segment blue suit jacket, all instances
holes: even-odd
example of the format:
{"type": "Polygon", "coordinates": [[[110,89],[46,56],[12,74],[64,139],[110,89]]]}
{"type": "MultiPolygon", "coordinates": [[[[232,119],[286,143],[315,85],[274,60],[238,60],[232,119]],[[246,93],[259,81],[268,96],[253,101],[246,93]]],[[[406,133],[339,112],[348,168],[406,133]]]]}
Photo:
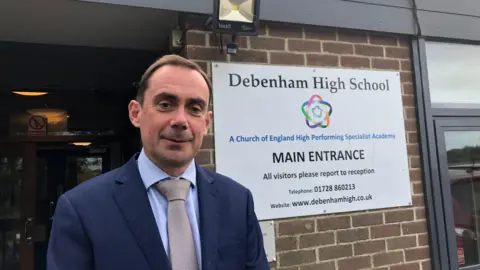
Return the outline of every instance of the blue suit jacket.
{"type": "MultiPolygon", "coordinates": [[[[47,270],[164,270],[171,269],[150,205],[145,188],[140,177],[136,164],[137,153],[125,165],[88,181],[65,193],[59,199],[55,211],[47,256],[47,270]]],[[[229,178],[197,166],[197,176],[202,256],[202,270],[236,270],[245,269],[268,270],[269,266],[265,255],[262,235],[254,209],[252,195],[249,190],[229,178]]]]}

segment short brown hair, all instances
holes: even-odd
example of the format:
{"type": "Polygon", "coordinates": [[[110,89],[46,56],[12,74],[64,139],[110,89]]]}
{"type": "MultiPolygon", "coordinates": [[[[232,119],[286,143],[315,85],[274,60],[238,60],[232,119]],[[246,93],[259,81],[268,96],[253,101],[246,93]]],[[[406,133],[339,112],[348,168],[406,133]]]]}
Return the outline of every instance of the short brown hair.
{"type": "Polygon", "coordinates": [[[136,97],[139,102],[143,104],[145,92],[148,86],[148,81],[154,72],[158,69],[162,67],[167,65],[180,67],[196,71],[200,73],[208,85],[210,98],[211,101],[212,93],[212,85],[208,76],[200,67],[198,64],[181,56],[173,54],[163,56],[150,65],[143,75],[139,83],[136,97]]]}

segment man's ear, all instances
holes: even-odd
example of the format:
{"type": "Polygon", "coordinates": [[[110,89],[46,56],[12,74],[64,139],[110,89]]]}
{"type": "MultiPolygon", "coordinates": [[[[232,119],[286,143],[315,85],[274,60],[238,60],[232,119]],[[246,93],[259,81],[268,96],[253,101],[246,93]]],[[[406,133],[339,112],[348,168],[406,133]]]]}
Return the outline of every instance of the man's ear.
{"type": "Polygon", "coordinates": [[[208,133],[208,131],[210,127],[213,113],[212,111],[208,111],[207,113],[206,120],[205,130],[204,131],[204,135],[207,135],[208,133]]]}
{"type": "Polygon", "coordinates": [[[129,114],[129,118],[131,122],[135,127],[139,128],[140,124],[141,112],[141,104],[137,101],[135,100],[131,100],[128,106],[129,114]]]}

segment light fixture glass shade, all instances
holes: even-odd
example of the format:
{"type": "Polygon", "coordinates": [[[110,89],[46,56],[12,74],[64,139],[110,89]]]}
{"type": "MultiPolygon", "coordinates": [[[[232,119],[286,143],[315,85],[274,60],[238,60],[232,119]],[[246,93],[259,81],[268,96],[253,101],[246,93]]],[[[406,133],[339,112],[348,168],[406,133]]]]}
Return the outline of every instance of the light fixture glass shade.
{"type": "Polygon", "coordinates": [[[12,93],[23,96],[41,96],[49,94],[47,93],[49,92],[45,92],[29,91],[12,91],[12,93]]]}
{"type": "Polygon", "coordinates": [[[253,22],[253,16],[254,0],[219,0],[220,3],[219,8],[219,20],[224,21],[242,22],[251,23],[253,22]]]}
{"type": "Polygon", "coordinates": [[[93,143],[89,142],[73,142],[72,144],[76,146],[82,146],[84,147],[89,146],[93,143]]]}

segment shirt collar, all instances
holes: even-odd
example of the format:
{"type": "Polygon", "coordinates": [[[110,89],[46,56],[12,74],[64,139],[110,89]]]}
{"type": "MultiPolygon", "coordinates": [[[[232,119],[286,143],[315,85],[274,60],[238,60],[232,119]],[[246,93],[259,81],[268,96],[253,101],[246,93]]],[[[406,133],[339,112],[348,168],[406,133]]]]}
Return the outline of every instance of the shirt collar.
{"type": "MultiPolygon", "coordinates": [[[[138,167],[141,177],[146,189],[158,182],[158,181],[173,177],[166,173],[154,164],[145,154],[143,147],[138,159],[138,167]]],[[[183,178],[190,181],[195,187],[196,183],[196,172],[195,163],[193,160],[184,173],[179,176],[174,178],[183,178]]]]}

